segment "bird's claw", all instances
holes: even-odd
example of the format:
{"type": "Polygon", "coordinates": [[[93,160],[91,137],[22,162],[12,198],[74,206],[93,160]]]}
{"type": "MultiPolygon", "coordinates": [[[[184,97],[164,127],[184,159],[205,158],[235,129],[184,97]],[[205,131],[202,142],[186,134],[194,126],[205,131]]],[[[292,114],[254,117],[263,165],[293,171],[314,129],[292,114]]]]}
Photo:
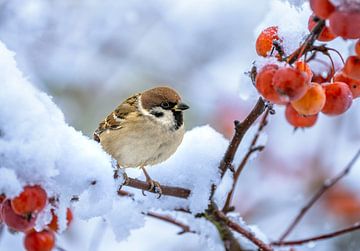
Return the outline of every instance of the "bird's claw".
{"type": "MultiPolygon", "coordinates": [[[[158,193],[158,198],[157,196],[158,200],[162,195],[162,189],[160,183],[156,181],[149,179],[151,180],[147,180],[147,184],[148,183],[150,187],[149,188],[147,191],[155,191],[153,192],[158,193]]],[[[146,191],[142,190],[142,194],[145,196],[146,196],[145,192],[146,191]]]]}

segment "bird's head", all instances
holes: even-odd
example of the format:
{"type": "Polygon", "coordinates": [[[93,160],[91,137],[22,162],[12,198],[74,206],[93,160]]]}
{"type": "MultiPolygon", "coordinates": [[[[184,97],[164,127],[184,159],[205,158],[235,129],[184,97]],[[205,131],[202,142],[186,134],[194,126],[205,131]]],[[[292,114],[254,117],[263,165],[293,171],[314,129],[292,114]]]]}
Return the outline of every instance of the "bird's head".
{"type": "Polygon", "coordinates": [[[166,127],[172,130],[176,130],[183,126],[183,111],[188,109],[190,107],[182,102],[180,95],[176,91],[171,88],[167,87],[155,87],[157,88],[150,89],[146,91],[141,94],[140,103],[141,111],[144,115],[149,116],[154,120],[160,123],[166,127]]]}

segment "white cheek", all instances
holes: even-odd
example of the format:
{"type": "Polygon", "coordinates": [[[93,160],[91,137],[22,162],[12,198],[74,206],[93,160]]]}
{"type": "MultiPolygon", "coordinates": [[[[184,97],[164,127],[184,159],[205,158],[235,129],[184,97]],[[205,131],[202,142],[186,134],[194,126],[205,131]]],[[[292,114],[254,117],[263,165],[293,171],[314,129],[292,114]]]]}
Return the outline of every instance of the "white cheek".
{"type": "Polygon", "coordinates": [[[172,111],[161,109],[163,108],[160,108],[162,111],[164,115],[161,117],[157,118],[158,122],[159,121],[165,126],[169,128],[173,128],[176,125],[173,113],[172,112],[172,111]]]}

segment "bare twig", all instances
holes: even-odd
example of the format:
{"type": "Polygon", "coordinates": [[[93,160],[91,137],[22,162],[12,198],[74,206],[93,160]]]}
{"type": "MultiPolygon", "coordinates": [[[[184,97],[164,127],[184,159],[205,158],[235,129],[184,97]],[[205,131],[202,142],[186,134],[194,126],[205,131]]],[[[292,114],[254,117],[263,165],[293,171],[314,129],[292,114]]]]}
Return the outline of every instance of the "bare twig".
{"type": "Polygon", "coordinates": [[[226,171],[226,170],[231,167],[234,158],[237,150],[245,134],[250,127],[263,112],[264,112],[265,108],[265,104],[264,100],[260,97],[252,110],[244,120],[244,121],[240,122],[236,121],[235,124],[235,131],[234,135],[222,160],[219,167],[221,175],[222,178],[226,171]]]}
{"type": "Polygon", "coordinates": [[[235,231],[239,233],[250,241],[258,247],[259,247],[260,250],[265,251],[272,251],[273,249],[271,246],[265,243],[261,240],[256,237],[252,232],[244,228],[238,224],[229,219],[224,213],[220,211],[216,211],[217,216],[223,221],[225,222],[227,226],[228,226],[235,231]]]}
{"type": "Polygon", "coordinates": [[[182,232],[181,230],[178,234],[191,233],[195,233],[195,231],[191,230],[189,226],[179,221],[168,215],[163,215],[158,213],[152,212],[147,212],[146,215],[152,217],[169,223],[177,226],[181,228],[182,232]]]}
{"type": "Polygon", "coordinates": [[[290,64],[292,64],[308,51],[310,47],[314,44],[315,41],[318,37],[325,26],[325,21],[323,20],[319,20],[310,33],[305,40],[301,46],[288,57],[287,62],[290,64]]]}
{"type": "Polygon", "coordinates": [[[331,179],[325,181],[322,186],[313,196],[306,205],[302,208],[298,214],[286,230],[280,237],[278,242],[282,242],[292,231],[304,216],[306,213],[315,203],[324,193],[332,187],[340,180],[349,173],[354,164],[359,157],[360,155],[360,148],[355,155],[344,169],[336,176],[331,179]]]}
{"type": "MultiPolygon", "coordinates": [[[[179,187],[167,186],[161,185],[162,193],[162,195],[164,195],[181,198],[186,199],[188,198],[191,192],[189,189],[179,187]]],[[[149,183],[137,179],[129,178],[128,179],[128,183],[123,185],[126,186],[134,188],[148,191],[152,193],[158,193],[155,188],[155,186],[152,190],[148,190],[150,187],[149,183]]]]}
{"type": "Polygon", "coordinates": [[[353,225],[349,227],[333,232],[305,239],[296,240],[290,241],[280,241],[271,243],[271,245],[276,246],[287,246],[302,245],[311,242],[316,241],[323,240],[335,237],[348,233],[360,230],[360,222],[358,222],[353,225]]]}
{"type": "Polygon", "coordinates": [[[259,138],[261,132],[266,125],[267,123],[267,118],[270,113],[270,107],[268,107],[265,112],[262,118],[256,133],[248,149],[248,151],[242,160],[235,172],[234,175],[232,187],[229,193],[228,193],[226,201],[222,211],[224,212],[228,212],[230,208],[233,195],[239,177],[243,169],[247,163],[250,157],[254,152],[261,151],[263,150],[264,146],[256,146],[256,144],[259,138]]]}

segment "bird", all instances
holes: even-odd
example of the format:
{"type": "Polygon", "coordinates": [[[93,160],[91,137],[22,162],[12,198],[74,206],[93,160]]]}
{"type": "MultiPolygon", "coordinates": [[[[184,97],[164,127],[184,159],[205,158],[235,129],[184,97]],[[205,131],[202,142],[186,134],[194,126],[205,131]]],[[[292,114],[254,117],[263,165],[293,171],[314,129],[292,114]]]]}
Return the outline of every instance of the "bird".
{"type": "MultiPolygon", "coordinates": [[[[181,101],[180,95],[173,88],[166,86],[160,86],[132,95],[115,108],[105,119],[101,121],[94,133],[94,139],[100,143],[103,149],[117,161],[118,167],[127,168],[141,168],[149,185],[149,191],[153,190],[158,192],[160,197],[162,193],[161,185],[156,181],[152,180],[145,168],[147,166],[153,166],[166,160],[173,155],[182,141],[185,132],[183,115],[183,111],[189,109],[189,106],[181,101]]],[[[128,178],[125,172],[125,185],[127,182],[128,178]]]]}

